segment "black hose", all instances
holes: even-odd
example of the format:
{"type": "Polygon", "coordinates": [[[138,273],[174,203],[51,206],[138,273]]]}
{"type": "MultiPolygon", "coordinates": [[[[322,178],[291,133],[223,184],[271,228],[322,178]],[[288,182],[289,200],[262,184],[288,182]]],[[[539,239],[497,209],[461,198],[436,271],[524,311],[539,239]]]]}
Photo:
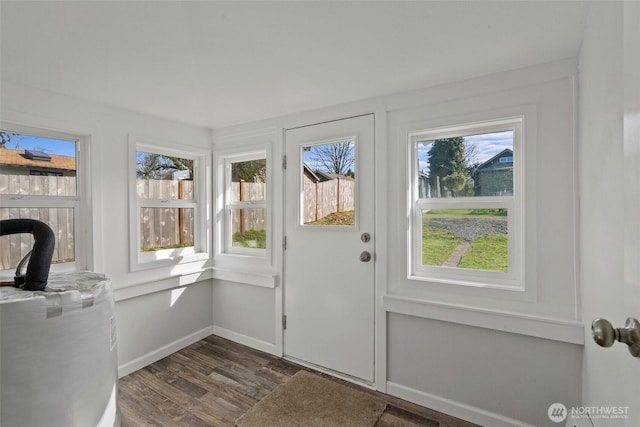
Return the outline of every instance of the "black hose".
{"type": "Polygon", "coordinates": [[[31,255],[24,278],[24,283],[20,285],[20,277],[16,276],[16,286],[18,285],[25,290],[34,291],[42,290],[46,287],[52,258],[55,246],[55,235],[51,228],[46,224],[40,221],[31,219],[11,219],[7,220],[0,220],[0,236],[23,233],[31,233],[34,237],[34,244],[31,255]]]}

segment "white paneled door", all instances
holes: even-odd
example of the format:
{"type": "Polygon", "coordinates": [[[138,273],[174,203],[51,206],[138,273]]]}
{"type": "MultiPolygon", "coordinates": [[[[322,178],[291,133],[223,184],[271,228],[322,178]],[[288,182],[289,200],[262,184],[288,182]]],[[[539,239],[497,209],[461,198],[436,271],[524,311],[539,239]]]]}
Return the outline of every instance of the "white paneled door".
{"type": "Polygon", "coordinates": [[[374,382],[374,266],[375,258],[374,205],[374,115],[365,115],[287,130],[285,136],[286,167],[285,174],[285,224],[284,311],[286,322],[284,330],[284,352],[286,356],[340,373],[370,383],[374,382]]]}
{"type": "MultiPolygon", "coordinates": [[[[625,269],[624,274],[625,282],[623,303],[625,315],[640,320],[640,2],[625,2],[624,7],[624,144],[625,170],[625,238],[624,257],[625,269]]],[[[625,405],[630,408],[625,426],[640,426],[640,358],[625,357],[623,368],[626,374],[624,387],[625,405]]]]}

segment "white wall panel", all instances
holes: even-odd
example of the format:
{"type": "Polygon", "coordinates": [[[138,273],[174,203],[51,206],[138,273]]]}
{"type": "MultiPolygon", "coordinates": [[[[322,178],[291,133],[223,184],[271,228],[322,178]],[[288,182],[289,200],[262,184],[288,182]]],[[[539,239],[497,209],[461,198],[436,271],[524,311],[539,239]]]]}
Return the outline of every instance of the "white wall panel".
{"type": "Polygon", "coordinates": [[[245,343],[260,347],[264,350],[275,351],[265,347],[276,343],[275,289],[220,280],[213,280],[213,323],[217,332],[245,343]],[[235,333],[235,337],[228,334],[235,333]]]}
{"type": "Polygon", "coordinates": [[[578,319],[578,302],[576,268],[576,198],[574,80],[576,71],[575,64],[566,64],[565,76],[558,76],[555,68],[545,69],[541,67],[516,71],[503,75],[478,79],[477,84],[484,85],[485,93],[467,97],[460,93],[461,88],[469,89],[471,82],[449,85],[451,100],[429,104],[429,90],[424,93],[425,105],[389,112],[388,125],[389,202],[390,252],[388,287],[391,293],[425,300],[574,320],[578,319]],[[445,123],[461,123],[503,118],[524,113],[524,276],[524,291],[499,290],[412,280],[407,279],[407,191],[407,131],[418,130],[423,126],[445,123]],[[529,73],[537,73],[540,80],[525,87],[502,90],[501,79],[513,81],[518,74],[525,80],[530,80],[529,73]]]}
{"type": "MultiPolygon", "coordinates": [[[[484,411],[498,415],[497,419],[504,417],[539,426],[552,425],[547,415],[547,409],[552,403],[560,402],[569,407],[579,405],[581,397],[581,346],[469,326],[396,314],[388,314],[388,381],[440,399],[458,404],[457,413],[469,407],[476,408],[476,412],[465,410],[468,419],[484,411]]],[[[484,425],[497,425],[489,413],[485,418],[473,420],[484,425]]]]}
{"type": "Polygon", "coordinates": [[[212,292],[210,282],[207,281],[119,301],[116,305],[116,317],[117,323],[119,375],[122,376],[141,368],[174,352],[200,339],[212,334],[212,308],[210,303],[212,292]]]}

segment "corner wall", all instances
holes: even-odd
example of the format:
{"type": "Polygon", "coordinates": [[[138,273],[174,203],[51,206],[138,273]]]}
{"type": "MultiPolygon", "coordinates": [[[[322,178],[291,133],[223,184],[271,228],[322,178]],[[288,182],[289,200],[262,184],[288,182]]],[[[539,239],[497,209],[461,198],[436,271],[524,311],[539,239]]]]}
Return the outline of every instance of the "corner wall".
{"type": "Polygon", "coordinates": [[[3,81],[0,102],[1,120],[30,127],[54,130],[87,137],[90,141],[91,157],[91,182],[92,190],[91,217],[93,237],[93,270],[111,276],[116,302],[119,375],[124,375],[212,333],[212,294],[210,273],[206,273],[206,262],[191,266],[191,270],[168,267],[133,272],[129,271],[129,215],[128,178],[129,174],[128,141],[131,134],[157,140],[159,144],[183,144],[206,150],[211,150],[211,138],[209,130],[146,115],[105,106],[75,98],[18,85],[3,81]]]}
{"type": "MultiPolygon", "coordinates": [[[[214,131],[214,149],[226,141],[240,141],[248,135],[271,132],[276,157],[283,152],[282,129],[375,112],[376,130],[376,387],[393,395],[487,426],[553,425],[546,412],[552,403],[561,402],[568,406],[579,405],[581,397],[582,350],[585,335],[580,315],[577,275],[576,229],[575,82],[577,71],[575,58],[387,97],[373,99],[214,131]],[[413,123],[474,114],[504,114],[515,109],[534,113],[525,126],[532,127],[534,136],[527,147],[526,256],[526,292],[497,292],[420,282],[407,279],[407,220],[406,216],[407,138],[405,128],[413,123]]],[[[283,347],[279,318],[285,308],[279,293],[287,289],[268,290],[242,283],[214,281],[214,324],[242,343],[274,342],[274,354],[283,347]]],[[[283,205],[275,203],[273,217],[282,218],[283,205]]],[[[276,230],[272,238],[278,242],[283,236],[276,230]]],[[[275,186],[277,193],[283,184],[280,177],[275,186]]],[[[281,275],[281,265],[277,262],[275,275],[281,275]]]]}

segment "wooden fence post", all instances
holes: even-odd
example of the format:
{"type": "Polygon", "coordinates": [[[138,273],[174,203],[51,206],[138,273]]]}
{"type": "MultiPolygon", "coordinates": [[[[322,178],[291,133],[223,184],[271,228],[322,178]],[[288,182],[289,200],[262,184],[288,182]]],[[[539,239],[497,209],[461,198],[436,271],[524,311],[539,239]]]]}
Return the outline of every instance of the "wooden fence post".
{"type": "MultiPolygon", "coordinates": [[[[179,208],[179,216],[178,220],[179,226],[179,242],[181,245],[184,244],[185,240],[184,217],[184,208],[179,208]]],[[[183,190],[183,180],[178,180],[178,199],[184,199],[183,190]]]]}
{"type": "MultiPolygon", "coordinates": [[[[241,178],[239,185],[239,201],[244,201],[244,185],[245,181],[241,178]]],[[[244,233],[244,210],[245,209],[241,208],[239,213],[240,215],[240,233],[244,233]]]]}
{"type": "Polygon", "coordinates": [[[340,177],[338,177],[337,180],[337,207],[336,205],[337,212],[340,212],[340,177]]]}

